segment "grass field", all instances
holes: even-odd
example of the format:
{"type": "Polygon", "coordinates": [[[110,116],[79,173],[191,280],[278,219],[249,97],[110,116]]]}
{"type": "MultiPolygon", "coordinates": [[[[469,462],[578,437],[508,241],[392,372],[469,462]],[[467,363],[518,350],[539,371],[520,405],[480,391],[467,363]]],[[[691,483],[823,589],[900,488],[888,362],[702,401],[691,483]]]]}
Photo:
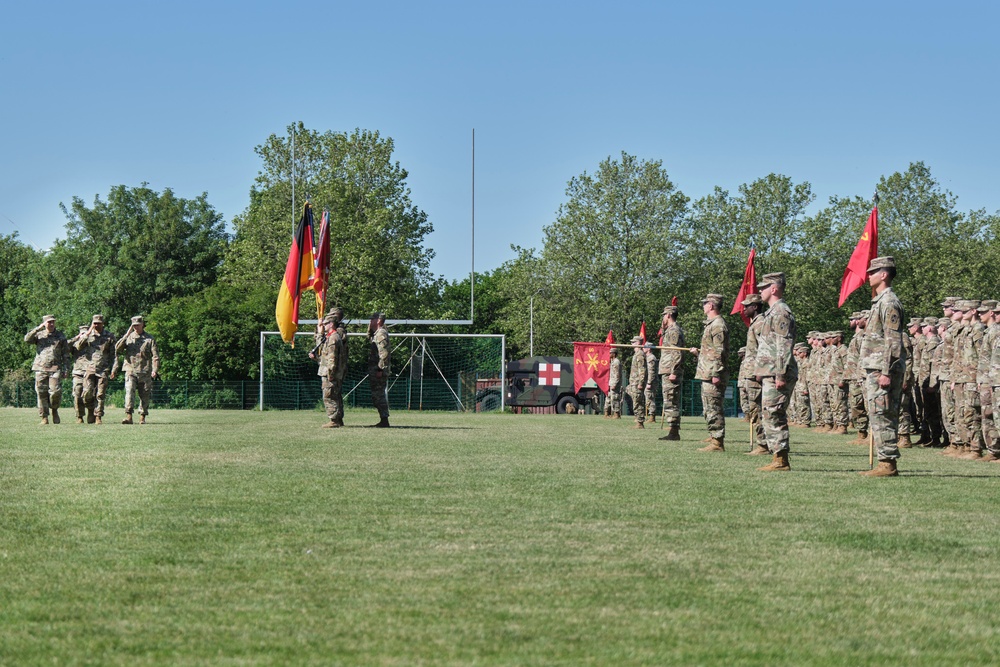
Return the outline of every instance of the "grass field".
{"type": "Polygon", "coordinates": [[[766,458],[742,456],[749,440],[745,423],[731,419],[726,454],[698,453],[704,421],[686,418],[680,444],[657,441],[660,433],[590,416],[394,414],[392,431],[355,427],[375,421],[374,412],[347,413],[348,429],[324,430],[320,412],[154,411],[148,426],[39,426],[33,410],[0,409],[0,664],[123,665],[882,665],[996,664],[1000,659],[1000,485],[1000,465],[952,461],[929,449],[905,450],[897,479],[864,479],[853,472],[867,467],[867,448],[846,445],[846,439],[793,431],[792,473],[757,473],[766,458]]]}

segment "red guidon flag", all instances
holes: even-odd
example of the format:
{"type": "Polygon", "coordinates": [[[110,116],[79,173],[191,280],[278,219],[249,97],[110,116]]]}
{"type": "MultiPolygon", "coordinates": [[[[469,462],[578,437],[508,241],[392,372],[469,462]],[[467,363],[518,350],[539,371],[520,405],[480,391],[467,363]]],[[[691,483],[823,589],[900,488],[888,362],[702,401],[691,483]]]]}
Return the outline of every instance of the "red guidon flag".
{"type": "Polygon", "coordinates": [[[324,210],[321,217],[321,223],[318,243],[316,247],[314,263],[315,267],[312,288],[316,294],[318,319],[322,320],[324,315],[326,299],[326,290],[329,283],[330,255],[330,243],[329,210],[324,210]]]}
{"type": "Polygon", "coordinates": [[[298,324],[299,303],[302,292],[310,288],[314,280],[313,237],[313,219],[311,205],[307,202],[301,219],[296,228],[283,279],[280,284],[275,313],[278,326],[283,340],[294,345],[294,337],[298,324]]]}
{"type": "Polygon", "coordinates": [[[839,298],[838,307],[843,305],[851,293],[867,282],[867,270],[870,263],[877,255],[878,233],[878,217],[877,204],[874,204],[863,233],[854,250],[843,275],[839,298]]]}
{"type": "Polygon", "coordinates": [[[757,284],[754,260],[755,258],[755,248],[752,248],[750,252],[745,270],[743,281],[741,285],[731,314],[739,314],[748,327],[750,324],[750,320],[744,313],[745,308],[742,303],[748,295],[757,293],[757,284]]]}
{"type": "Polygon", "coordinates": [[[574,342],[574,391],[579,392],[585,385],[598,387],[603,393],[607,394],[609,390],[610,352],[611,346],[608,344],[580,342],[574,342]]]}

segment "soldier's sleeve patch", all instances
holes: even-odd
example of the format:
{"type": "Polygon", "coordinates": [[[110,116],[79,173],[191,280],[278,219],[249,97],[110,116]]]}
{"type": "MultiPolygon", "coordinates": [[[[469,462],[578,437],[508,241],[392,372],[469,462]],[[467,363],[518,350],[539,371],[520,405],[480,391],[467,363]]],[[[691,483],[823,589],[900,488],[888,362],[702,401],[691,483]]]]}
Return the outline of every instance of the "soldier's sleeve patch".
{"type": "Polygon", "coordinates": [[[891,329],[895,330],[899,330],[900,320],[899,312],[894,309],[890,311],[888,319],[888,323],[891,329]]]}
{"type": "Polygon", "coordinates": [[[787,336],[789,329],[789,322],[788,318],[783,317],[778,319],[777,326],[776,325],[777,332],[783,336],[787,336]]]}

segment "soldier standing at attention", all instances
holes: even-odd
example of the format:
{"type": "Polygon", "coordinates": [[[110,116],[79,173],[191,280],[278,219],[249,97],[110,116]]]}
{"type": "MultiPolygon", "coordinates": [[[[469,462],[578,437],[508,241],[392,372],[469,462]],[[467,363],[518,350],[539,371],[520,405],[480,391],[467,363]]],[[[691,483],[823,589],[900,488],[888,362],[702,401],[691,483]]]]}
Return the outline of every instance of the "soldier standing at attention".
{"type": "Polygon", "coordinates": [[[773,462],[758,469],[764,471],[789,471],[789,432],[787,418],[787,407],[798,378],[797,362],[793,354],[796,332],[796,323],[791,311],[783,299],[785,287],[785,275],[779,272],[765,275],[758,287],[761,291],[761,298],[769,307],[763,321],[756,357],[756,373],[762,388],[762,415],[768,450],[773,454],[773,462]]]}
{"type": "Polygon", "coordinates": [[[856,312],[851,315],[850,326],[854,333],[848,346],[848,353],[845,359],[845,374],[849,383],[848,392],[848,401],[850,412],[850,422],[858,432],[857,438],[851,444],[866,444],[868,436],[868,420],[863,391],[863,374],[859,367],[860,345],[863,338],[864,324],[864,317],[862,312],[856,312]]]}
{"type": "Polygon", "coordinates": [[[628,391],[633,400],[633,413],[635,417],[634,429],[644,429],[645,413],[645,388],[648,380],[646,359],[642,339],[636,335],[631,341],[634,352],[631,363],[630,370],[628,391]]]}
{"type": "Polygon", "coordinates": [[[935,372],[935,364],[938,363],[940,340],[937,331],[938,317],[929,317],[924,319],[922,323],[924,343],[920,366],[918,373],[921,377],[921,392],[923,396],[925,421],[928,431],[927,441],[923,446],[932,447],[940,447],[942,431],[939,384],[935,372]]]}
{"type": "Polygon", "coordinates": [[[76,423],[80,424],[84,423],[85,411],[85,405],[83,399],[84,380],[89,359],[86,355],[86,350],[78,350],[75,344],[80,338],[85,336],[89,328],[89,325],[80,325],[78,335],[69,341],[69,348],[73,363],[72,369],[73,381],[72,389],[73,395],[73,403],[76,416],[76,423]]]}
{"type": "Polygon", "coordinates": [[[830,332],[830,382],[828,390],[828,396],[831,408],[831,413],[834,421],[831,433],[837,435],[846,435],[849,418],[848,399],[848,383],[845,368],[848,350],[843,344],[843,333],[839,331],[830,332]]]}
{"type": "Polygon", "coordinates": [[[321,428],[338,428],[344,426],[343,418],[344,412],[343,408],[342,385],[347,368],[346,336],[340,327],[343,317],[343,311],[338,307],[331,310],[322,321],[318,333],[318,343],[309,356],[315,360],[319,355],[319,367],[317,373],[321,378],[323,400],[329,420],[321,428]]]}
{"type": "Polygon", "coordinates": [[[872,260],[867,270],[869,283],[875,292],[869,319],[860,353],[860,364],[866,371],[866,397],[871,429],[878,455],[878,466],[873,469],[859,472],[862,476],[878,477],[897,476],[899,414],[906,360],[904,343],[904,312],[901,304],[891,287],[896,274],[896,265],[893,256],[883,256],[872,260]]]}
{"type": "Polygon", "coordinates": [[[982,420],[982,432],[985,446],[984,459],[991,461],[1000,458],[1000,442],[998,442],[998,432],[994,421],[992,387],[989,378],[989,369],[993,339],[1000,330],[994,318],[994,312],[998,304],[997,300],[983,300],[978,311],[979,320],[985,327],[978,351],[978,359],[976,379],[979,388],[982,420]]]}
{"type": "Polygon", "coordinates": [[[374,427],[381,428],[389,428],[389,408],[387,398],[387,382],[391,369],[391,351],[389,345],[389,335],[385,325],[385,315],[377,312],[370,321],[368,330],[369,348],[368,370],[372,401],[379,414],[380,420],[374,427]]]}
{"type": "Polygon", "coordinates": [[[35,386],[37,397],[37,403],[42,425],[48,425],[50,409],[54,425],[60,423],[58,411],[61,400],[61,378],[63,365],[68,362],[69,352],[68,343],[63,333],[56,329],[56,318],[52,315],[44,315],[42,323],[27,333],[24,338],[24,342],[36,345],[36,354],[31,369],[35,374],[35,386]]]}
{"type": "Polygon", "coordinates": [[[764,455],[768,454],[761,413],[761,400],[762,392],[761,385],[756,376],[756,357],[758,349],[758,340],[763,324],[764,317],[761,313],[764,305],[760,294],[748,294],[741,304],[744,308],[744,316],[751,320],[747,333],[747,344],[745,348],[745,355],[739,370],[739,380],[743,382],[746,392],[747,403],[745,409],[745,413],[755,432],[755,446],[747,455],[764,455]]]}
{"type": "Polygon", "coordinates": [[[701,392],[704,413],[709,435],[709,445],[698,450],[709,452],[724,452],[725,428],[724,403],[725,393],[729,378],[728,364],[729,348],[729,331],[724,319],[721,315],[723,296],[718,294],[708,294],[702,302],[706,320],[700,348],[691,348],[690,353],[699,355],[695,378],[702,381],[701,392]]]}
{"type": "Polygon", "coordinates": [[[804,378],[808,373],[810,361],[809,354],[811,348],[805,343],[796,343],[794,350],[801,380],[796,383],[793,393],[795,410],[793,417],[795,424],[808,428],[810,419],[810,397],[807,383],[804,378]]]}
{"type": "Polygon", "coordinates": [[[105,317],[97,313],[92,319],[91,326],[83,336],[78,337],[75,347],[86,355],[89,360],[85,371],[83,400],[87,410],[87,423],[102,424],[102,420],[110,372],[116,365],[114,337],[105,330],[105,317]]]}
{"type": "MultiPolygon", "coordinates": [[[[155,340],[144,329],[144,320],[142,316],[136,316],[131,319],[131,325],[128,331],[115,345],[116,354],[122,356],[122,369],[125,374],[125,417],[121,424],[132,424],[136,393],[138,393],[140,405],[140,424],[146,424],[154,380],[159,376],[159,358],[155,340]]],[[[116,370],[112,368],[111,379],[115,378],[116,370]]]]}
{"type": "Polygon", "coordinates": [[[609,352],[609,389],[605,404],[604,413],[604,418],[615,419],[621,419],[621,362],[618,356],[617,348],[612,347],[609,352]]]}
{"type": "Polygon", "coordinates": [[[645,390],[646,411],[650,421],[656,423],[656,414],[654,379],[657,377],[658,361],[653,351],[654,344],[650,341],[644,343],[644,351],[646,356],[647,368],[647,382],[645,390]]]}
{"type": "MultiPolygon", "coordinates": [[[[658,371],[661,378],[662,398],[662,418],[668,428],[668,433],[659,439],[669,441],[679,441],[683,375],[683,367],[682,350],[662,350],[658,371]]],[[[677,322],[678,306],[669,305],[664,308],[661,325],[663,329],[663,346],[684,347],[684,332],[677,322]]]]}

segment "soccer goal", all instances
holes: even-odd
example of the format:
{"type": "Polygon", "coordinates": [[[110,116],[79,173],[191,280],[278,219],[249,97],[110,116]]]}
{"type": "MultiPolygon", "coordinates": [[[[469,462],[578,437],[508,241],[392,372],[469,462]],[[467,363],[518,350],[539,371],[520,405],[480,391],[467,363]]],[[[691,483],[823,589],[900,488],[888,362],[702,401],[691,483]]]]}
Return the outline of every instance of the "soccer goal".
{"type": "MultiPolygon", "coordinates": [[[[431,334],[390,332],[392,363],[387,388],[390,410],[441,410],[466,412],[502,411],[504,392],[488,391],[504,384],[505,335],[499,334],[431,334]]],[[[314,333],[296,331],[295,348],[284,343],[278,332],[260,332],[259,409],[322,409],[321,380],[317,374],[318,364],[308,356],[314,348],[314,333]]],[[[367,371],[368,345],[366,334],[349,332],[347,343],[349,363],[343,387],[345,407],[372,407],[367,371]]]]}

